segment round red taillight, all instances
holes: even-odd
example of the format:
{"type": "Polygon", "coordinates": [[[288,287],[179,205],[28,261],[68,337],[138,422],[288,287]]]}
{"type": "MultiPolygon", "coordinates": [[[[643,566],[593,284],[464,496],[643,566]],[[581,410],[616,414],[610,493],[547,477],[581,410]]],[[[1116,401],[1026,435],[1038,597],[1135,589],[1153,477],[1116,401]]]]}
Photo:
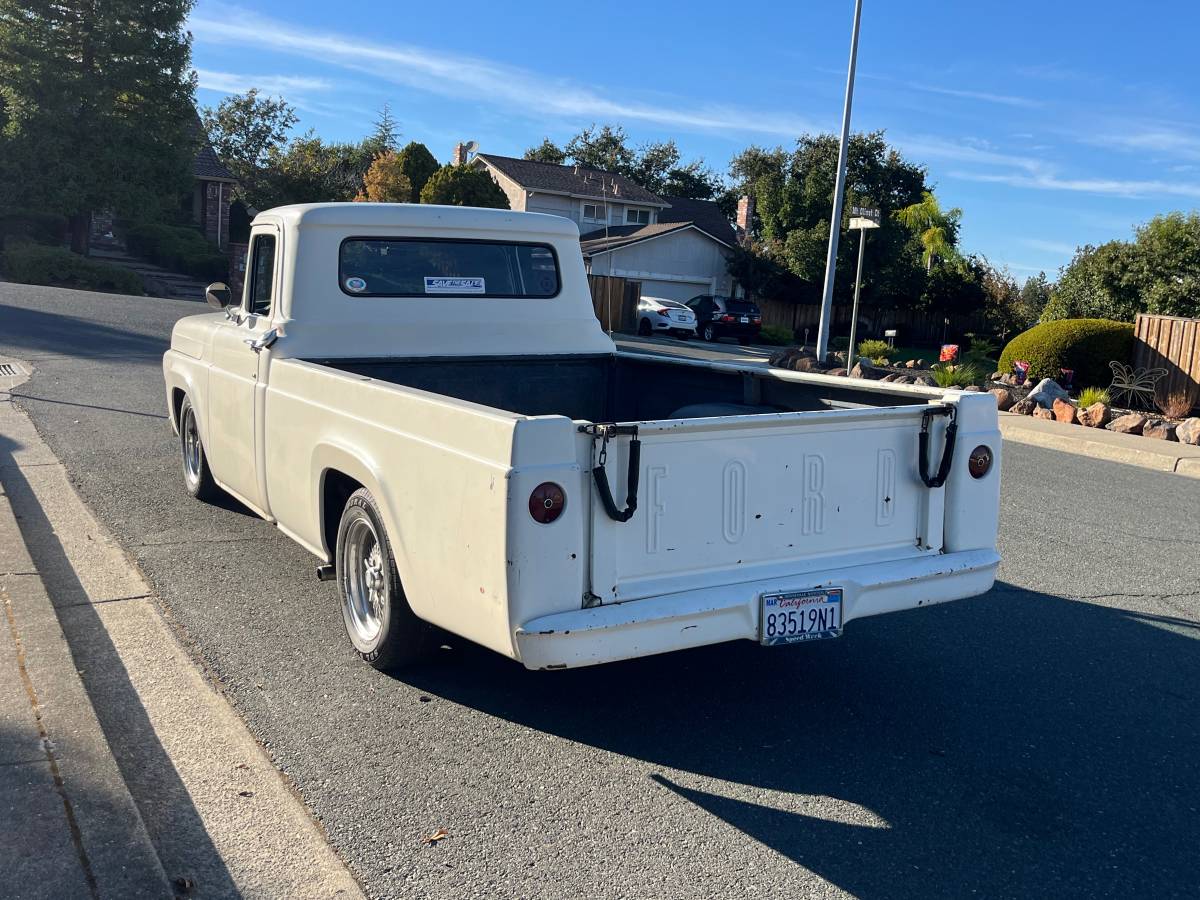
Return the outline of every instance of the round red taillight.
{"type": "Polygon", "coordinates": [[[565,506],[565,493],[559,485],[551,482],[546,482],[537,486],[531,493],[528,506],[531,517],[536,521],[542,524],[548,524],[558,520],[565,506]]]}
{"type": "Polygon", "coordinates": [[[974,478],[979,479],[984,477],[989,472],[993,462],[993,454],[989,447],[981,445],[975,448],[971,453],[968,460],[968,468],[970,473],[974,478]]]}

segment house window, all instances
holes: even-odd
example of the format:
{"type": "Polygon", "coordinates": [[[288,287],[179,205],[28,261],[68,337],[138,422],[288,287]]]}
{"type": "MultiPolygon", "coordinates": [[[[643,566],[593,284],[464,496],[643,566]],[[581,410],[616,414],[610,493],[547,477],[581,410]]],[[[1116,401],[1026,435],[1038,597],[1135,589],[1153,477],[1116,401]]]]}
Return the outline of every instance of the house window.
{"type": "Polygon", "coordinates": [[[595,222],[603,224],[607,221],[605,204],[584,203],[582,207],[582,219],[586,222],[595,222]]]}
{"type": "Polygon", "coordinates": [[[630,208],[626,210],[626,224],[636,224],[645,225],[650,224],[650,210],[646,209],[636,209],[630,208]]]}

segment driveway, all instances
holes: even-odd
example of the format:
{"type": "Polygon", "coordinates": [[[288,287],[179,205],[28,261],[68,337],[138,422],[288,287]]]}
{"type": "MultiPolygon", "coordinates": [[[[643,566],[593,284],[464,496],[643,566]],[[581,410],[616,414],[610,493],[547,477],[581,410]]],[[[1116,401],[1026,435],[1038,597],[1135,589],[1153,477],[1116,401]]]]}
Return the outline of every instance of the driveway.
{"type": "Polygon", "coordinates": [[[175,318],[202,310],[195,304],[0,284],[0,350],[35,367],[20,400],[96,512],[142,568],[198,656],[326,829],[330,840],[373,896],[400,897],[1157,897],[1194,897],[1200,829],[1200,482],[1020,445],[1004,447],[1000,584],[983,598],[852,623],[840,641],[775,650],[739,643],[592,669],[539,674],[464,643],[447,648],[435,665],[392,679],[361,664],[347,648],[333,586],[313,579],[311,556],[236,505],[204,506],[185,496],[163,405],[159,360],[175,318]],[[433,847],[420,841],[441,826],[451,835],[433,847]]]}

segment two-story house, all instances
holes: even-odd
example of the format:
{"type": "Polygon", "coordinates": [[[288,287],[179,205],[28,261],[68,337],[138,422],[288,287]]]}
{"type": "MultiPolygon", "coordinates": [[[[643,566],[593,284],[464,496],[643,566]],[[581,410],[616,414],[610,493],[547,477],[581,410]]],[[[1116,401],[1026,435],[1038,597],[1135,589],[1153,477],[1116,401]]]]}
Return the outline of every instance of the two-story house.
{"type": "MultiPolygon", "coordinates": [[[[579,166],[553,164],[480,153],[464,163],[485,168],[507,196],[512,210],[547,213],[569,217],[578,224],[584,260],[590,274],[618,276],[641,282],[641,296],[685,301],[699,294],[731,294],[733,286],[725,261],[736,241],[733,228],[714,202],[656,196],[625,176],[579,166]]],[[[455,162],[464,162],[460,148],[456,148],[455,162]]]]}

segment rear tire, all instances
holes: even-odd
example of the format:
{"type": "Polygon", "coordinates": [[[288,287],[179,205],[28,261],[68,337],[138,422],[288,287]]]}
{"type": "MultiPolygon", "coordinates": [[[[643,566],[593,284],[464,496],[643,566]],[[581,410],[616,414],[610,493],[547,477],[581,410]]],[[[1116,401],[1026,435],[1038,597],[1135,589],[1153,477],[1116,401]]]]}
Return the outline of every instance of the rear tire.
{"type": "Polygon", "coordinates": [[[718,339],[718,335],[715,327],[711,324],[704,324],[702,331],[702,338],[707,342],[716,342],[718,339]]]}
{"type": "Polygon", "coordinates": [[[199,432],[195,411],[189,397],[185,395],[181,404],[178,417],[181,457],[185,488],[191,496],[204,502],[212,502],[220,495],[220,490],[212,476],[199,432]]]}
{"type": "Polygon", "coordinates": [[[414,614],[404,594],[389,541],[376,503],[367,488],[360,488],[351,495],[344,509],[338,529],[336,549],[336,569],[344,623],[352,646],[363,660],[380,671],[394,671],[421,661],[431,646],[432,627],[414,614]]]}
{"type": "Polygon", "coordinates": [[[640,320],[638,328],[638,334],[641,336],[650,336],[652,333],[652,327],[648,319],[644,318],[640,320]]]}

